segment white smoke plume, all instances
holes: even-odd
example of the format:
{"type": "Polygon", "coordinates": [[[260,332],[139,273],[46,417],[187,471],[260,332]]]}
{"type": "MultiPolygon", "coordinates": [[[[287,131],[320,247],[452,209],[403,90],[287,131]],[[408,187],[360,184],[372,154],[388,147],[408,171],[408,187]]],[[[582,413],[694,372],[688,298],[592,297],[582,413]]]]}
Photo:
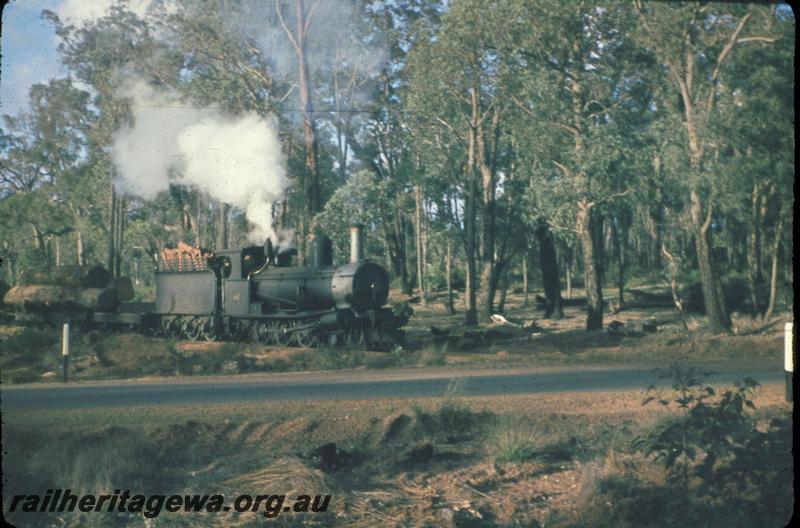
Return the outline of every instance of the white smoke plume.
{"type": "Polygon", "coordinates": [[[140,16],[144,16],[151,4],[153,4],[153,0],[62,0],[55,10],[60,17],[72,23],[81,23],[94,20],[109,13],[111,6],[117,4],[125,7],[140,16]]]}
{"type": "Polygon", "coordinates": [[[251,226],[248,238],[252,243],[262,243],[267,236],[276,239],[272,226],[272,204],[283,196],[289,184],[275,120],[262,117],[253,112],[234,118],[223,115],[215,109],[191,107],[169,91],[158,90],[141,81],[127,85],[121,92],[131,99],[133,125],[122,129],[115,135],[112,156],[117,174],[116,184],[119,191],[151,200],[171,184],[194,185],[214,198],[243,210],[251,226]]]}

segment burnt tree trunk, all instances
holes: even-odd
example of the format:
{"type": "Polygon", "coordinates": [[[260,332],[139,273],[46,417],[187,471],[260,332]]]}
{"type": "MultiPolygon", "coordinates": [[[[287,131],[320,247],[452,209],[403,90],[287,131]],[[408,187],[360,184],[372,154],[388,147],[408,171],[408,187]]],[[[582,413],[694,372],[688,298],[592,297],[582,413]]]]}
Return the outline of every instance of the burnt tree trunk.
{"type": "Polygon", "coordinates": [[[545,295],[545,318],[551,318],[560,319],[564,315],[563,311],[555,243],[553,236],[549,229],[545,224],[536,229],[536,236],[538,241],[543,288],[545,295]]]}

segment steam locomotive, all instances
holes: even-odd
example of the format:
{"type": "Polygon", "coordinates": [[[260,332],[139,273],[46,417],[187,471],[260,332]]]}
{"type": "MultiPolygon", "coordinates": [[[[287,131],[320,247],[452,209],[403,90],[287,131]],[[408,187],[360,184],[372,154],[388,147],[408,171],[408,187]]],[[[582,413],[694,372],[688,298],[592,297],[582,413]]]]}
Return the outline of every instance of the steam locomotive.
{"type": "MultiPolygon", "coordinates": [[[[246,340],[283,346],[297,345],[307,347],[342,344],[359,345],[377,349],[386,348],[401,341],[409,313],[398,313],[386,306],[389,292],[389,277],[385,269],[363,258],[362,227],[351,226],[351,255],[348,263],[334,267],[331,241],[323,236],[316,237],[313,246],[313,266],[292,266],[293,248],[275,247],[268,238],[264,245],[202,253],[199,248],[162,252],[161,270],[155,273],[156,298],[154,303],[108,302],[109,294],[105,294],[103,307],[90,303],[80,306],[67,302],[38,304],[22,285],[11,289],[4,300],[16,309],[17,321],[44,315],[53,320],[53,309],[57,304],[62,318],[68,310],[70,319],[111,326],[126,325],[144,332],[178,338],[212,341],[222,339],[246,340]]],[[[91,297],[101,298],[110,288],[93,288],[99,292],[91,297]]]]}

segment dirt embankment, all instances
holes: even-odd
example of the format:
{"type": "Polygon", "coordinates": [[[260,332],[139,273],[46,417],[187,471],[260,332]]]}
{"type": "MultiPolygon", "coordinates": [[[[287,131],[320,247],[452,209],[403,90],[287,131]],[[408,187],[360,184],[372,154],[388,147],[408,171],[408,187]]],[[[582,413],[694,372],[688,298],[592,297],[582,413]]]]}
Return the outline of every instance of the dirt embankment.
{"type": "MultiPolygon", "coordinates": [[[[7,417],[4,433],[6,489],[47,489],[55,482],[67,482],[75,489],[97,492],[123,487],[142,493],[221,493],[231,497],[241,493],[332,494],[328,514],[287,516],[282,522],[315,526],[412,526],[477,527],[610,525],[615,526],[657,525],[658,515],[665,515],[663,503],[647,518],[643,506],[655,508],[668,491],[666,470],[633,443],[672,414],[641,405],[641,392],[492,398],[464,398],[455,393],[446,398],[408,401],[289,403],[276,407],[254,405],[205,409],[201,418],[190,407],[159,411],[134,408],[123,414],[111,411],[43,413],[7,417]]],[[[779,388],[766,387],[757,392],[755,417],[763,424],[788,413],[779,388]]],[[[66,526],[97,526],[134,521],[134,516],[94,514],[66,518],[66,526]]],[[[221,519],[205,514],[169,517],[180,525],[217,526],[221,519]]],[[[17,526],[43,526],[61,522],[53,516],[14,516],[17,526]]],[[[235,526],[264,521],[258,514],[224,517],[223,524],[235,526]]],[[[772,463],[792,463],[788,451],[772,463]]]]}

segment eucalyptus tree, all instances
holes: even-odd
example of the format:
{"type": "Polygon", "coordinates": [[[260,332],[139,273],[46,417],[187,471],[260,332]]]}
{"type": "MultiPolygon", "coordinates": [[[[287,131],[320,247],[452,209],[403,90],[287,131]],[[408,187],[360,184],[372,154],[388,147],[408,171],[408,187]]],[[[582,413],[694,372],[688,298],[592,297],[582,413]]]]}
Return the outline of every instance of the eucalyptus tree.
{"type": "MultiPolygon", "coordinates": [[[[420,234],[415,232],[417,201],[413,194],[416,189],[422,189],[422,201],[438,203],[447,190],[435,184],[444,176],[435,165],[430,165],[425,151],[420,143],[421,139],[413,125],[414,115],[408,113],[407,89],[409,81],[408,54],[420,40],[424,41],[437,31],[446,2],[419,0],[389,3],[367,0],[362,3],[371,29],[364,33],[366,39],[376,39],[375,34],[380,35],[384,55],[379,72],[371,77],[364,88],[371,89],[371,97],[367,106],[369,113],[350,113],[344,126],[351,131],[345,138],[357,163],[372,170],[387,183],[384,187],[392,204],[390,208],[383,211],[384,217],[380,224],[389,262],[405,293],[410,294],[418,278],[416,268],[425,267],[425,262],[414,262],[416,256],[422,257],[419,246],[420,234]]],[[[421,210],[421,225],[427,225],[428,221],[421,210]]],[[[360,109],[365,104],[363,93],[358,100],[360,109]]],[[[443,211],[437,205],[437,212],[443,211]]]]}
{"type": "Polygon", "coordinates": [[[630,11],[625,4],[612,4],[603,8],[587,1],[566,3],[542,1],[525,4],[520,16],[529,29],[519,33],[516,57],[519,87],[511,97],[526,119],[517,119],[518,135],[532,137],[520,154],[526,156],[529,173],[539,194],[537,201],[551,228],[574,232],[581,248],[587,303],[587,330],[603,328],[603,275],[604,255],[603,224],[609,209],[622,197],[630,192],[629,175],[624,169],[623,127],[619,119],[631,85],[624,58],[632,46],[624,30],[630,11]]]}
{"type": "Polygon", "coordinates": [[[721,149],[720,171],[726,174],[720,205],[726,221],[742,226],[742,236],[733,242],[744,247],[752,313],[763,315],[767,320],[775,308],[780,248],[788,255],[792,253],[791,225],[793,220],[794,146],[794,106],[793,93],[794,21],[790,13],[777,11],[771,29],[776,40],[768,45],[743,46],[731,59],[728,77],[718,96],[720,118],[714,134],[726,139],[721,149]],[[769,282],[769,288],[762,287],[769,282]]]}
{"type": "Polygon", "coordinates": [[[493,311],[496,276],[497,188],[501,170],[502,120],[507,99],[503,95],[500,85],[505,77],[505,66],[497,28],[508,21],[512,3],[503,1],[493,2],[488,6],[483,2],[468,0],[453,4],[443,16],[441,26],[434,36],[424,41],[418,41],[409,58],[410,83],[406,105],[413,113],[412,126],[427,150],[440,160],[455,157],[455,166],[461,169],[458,183],[463,205],[463,224],[467,282],[466,295],[466,322],[475,325],[478,314],[478,288],[481,287],[481,311],[487,315],[493,311]],[[483,267],[479,285],[478,258],[482,259],[483,267]]]}
{"type": "Polygon", "coordinates": [[[133,76],[146,79],[158,85],[176,87],[179,69],[175,67],[179,59],[160,44],[151,25],[121,5],[115,3],[105,16],[75,26],[58,18],[57,14],[44,10],[42,16],[51,21],[60,40],[58,48],[63,63],[77,82],[85,85],[92,95],[91,103],[97,112],[98,118],[87,134],[87,148],[96,169],[106,167],[105,185],[101,186],[103,197],[98,196],[97,202],[107,204],[102,223],[107,235],[107,262],[111,273],[120,274],[122,260],[124,227],[127,217],[127,202],[115,191],[109,154],[114,134],[130,117],[128,104],[122,94],[122,86],[133,76]]]}
{"type": "MultiPolygon", "coordinates": [[[[775,7],[750,4],[717,4],[702,2],[676,3],[643,2],[635,0],[638,19],[635,35],[641,44],[651,50],[666,73],[665,79],[671,89],[663,91],[666,97],[679,97],[675,117],[682,121],[681,133],[686,156],[684,183],[701,280],[704,301],[710,328],[714,331],[730,331],[731,321],[725,303],[718,264],[715,260],[713,238],[724,185],[724,175],[717,164],[725,139],[714,132],[723,115],[719,100],[731,81],[729,77],[733,57],[743,47],[769,45],[779,39],[774,30],[775,7]]],[[[668,102],[662,100],[661,105],[668,107],[668,102]]]]}
{"type": "Polygon", "coordinates": [[[33,85],[29,92],[30,108],[14,117],[6,116],[0,146],[4,155],[0,165],[1,207],[7,209],[5,213],[17,218],[17,225],[29,225],[32,231],[34,245],[41,253],[46,267],[52,263],[51,252],[56,265],[67,264],[67,259],[62,257],[69,253],[74,255],[74,263],[82,265],[87,232],[100,227],[92,221],[97,205],[96,182],[90,169],[91,154],[87,149],[87,135],[96,122],[96,115],[89,107],[90,94],[76,87],[69,79],[54,79],[47,83],[33,85]],[[74,253],[61,245],[61,236],[74,232],[74,253]],[[51,241],[54,245],[53,251],[47,251],[46,244],[51,241]]]}

